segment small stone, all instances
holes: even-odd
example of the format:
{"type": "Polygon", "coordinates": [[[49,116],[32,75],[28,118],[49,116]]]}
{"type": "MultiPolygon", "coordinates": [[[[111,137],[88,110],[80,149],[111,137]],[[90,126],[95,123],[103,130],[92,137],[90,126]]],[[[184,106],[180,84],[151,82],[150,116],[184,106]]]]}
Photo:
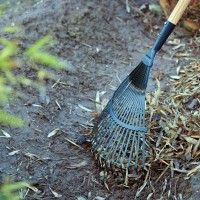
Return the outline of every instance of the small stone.
{"type": "Polygon", "coordinates": [[[85,135],[81,135],[77,138],[76,143],[80,145],[87,142],[87,139],[85,135]]]}
{"type": "Polygon", "coordinates": [[[190,98],[189,99],[186,103],[185,105],[187,109],[192,110],[196,109],[197,108],[199,104],[198,100],[192,97],[190,98]]]}

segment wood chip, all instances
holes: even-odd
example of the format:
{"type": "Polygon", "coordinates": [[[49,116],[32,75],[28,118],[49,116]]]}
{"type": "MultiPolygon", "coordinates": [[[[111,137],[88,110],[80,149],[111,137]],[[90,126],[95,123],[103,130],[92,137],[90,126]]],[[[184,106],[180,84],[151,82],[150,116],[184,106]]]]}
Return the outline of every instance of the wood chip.
{"type": "Polygon", "coordinates": [[[59,132],[59,130],[61,129],[57,128],[55,129],[49,133],[47,137],[49,138],[55,135],[59,132]]]}
{"type": "Polygon", "coordinates": [[[39,107],[41,108],[44,107],[38,104],[32,104],[33,107],[39,107]]]}
{"type": "Polygon", "coordinates": [[[61,107],[57,100],[55,100],[56,103],[59,109],[61,110],[61,107]]]}
{"type": "Polygon", "coordinates": [[[20,151],[21,150],[16,150],[11,152],[7,155],[12,156],[19,153],[20,151]]]}
{"type": "Polygon", "coordinates": [[[99,196],[97,196],[93,199],[96,200],[105,200],[107,199],[99,196]]]}
{"type": "Polygon", "coordinates": [[[126,9],[127,13],[130,13],[130,8],[128,0],[126,0],[126,9]]]}
{"type": "Polygon", "coordinates": [[[96,104],[96,110],[97,112],[101,112],[101,108],[100,97],[100,93],[101,92],[97,91],[95,100],[96,104]]]}
{"type": "Polygon", "coordinates": [[[80,104],[78,104],[78,107],[84,110],[85,111],[89,112],[93,112],[91,109],[87,108],[84,106],[80,104]]]}
{"type": "Polygon", "coordinates": [[[175,80],[179,80],[181,77],[176,75],[172,75],[171,77],[170,75],[170,78],[175,80]]]}
{"type": "Polygon", "coordinates": [[[1,131],[3,135],[4,136],[0,136],[0,138],[11,138],[10,134],[9,134],[5,131],[1,129],[1,131]]]}
{"type": "Polygon", "coordinates": [[[29,153],[25,153],[24,155],[28,157],[29,157],[29,158],[34,160],[35,159],[40,160],[44,160],[42,158],[35,154],[29,153]]]}
{"type": "Polygon", "coordinates": [[[147,196],[147,200],[151,200],[153,195],[153,193],[151,193],[147,196]]]}
{"type": "Polygon", "coordinates": [[[74,169],[82,167],[87,165],[87,162],[86,161],[82,161],[82,162],[75,164],[72,165],[70,166],[65,167],[69,169],[74,169]]]}
{"type": "Polygon", "coordinates": [[[65,137],[63,138],[68,141],[70,143],[83,150],[83,148],[82,147],[71,140],[65,137]]]}
{"type": "Polygon", "coordinates": [[[59,198],[63,196],[62,195],[57,193],[57,192],[53,190],[49,187],[51,191],[55,198],[59,198]]]}
{"type": "Polygon", "coordinates": [[[26,184],[26,188],[27,187],[32,190],[32,191],[37,192],[39,191],[37,187],[36,189],[36,187],[31,185],[27,183],[24,184],[26,184]]]}

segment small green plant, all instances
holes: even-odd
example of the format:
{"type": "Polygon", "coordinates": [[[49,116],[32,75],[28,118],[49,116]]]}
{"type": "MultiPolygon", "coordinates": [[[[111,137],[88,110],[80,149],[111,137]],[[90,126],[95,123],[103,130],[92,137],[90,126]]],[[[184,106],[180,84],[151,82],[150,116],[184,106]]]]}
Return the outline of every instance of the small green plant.
{"type": "Polygon", "coordinates": [[[0,185],[0,200],[20,200],[24,198],[23,191],[26,189],[30,189],[36,191],[37,191],[37,188],[36,188],[25,182],[5,182],[4,184],[0,185]]]}
{"type": "Polygon", "coordinates": [[[4,14],[7,10],[8,9],[8,5],[5,3],[1,3],[0,6],[0,16],[4,14]]]}
{"type": "Polygon", "coordinates": [[[57,69],[58,68],[64,68],[65,64],[65,63],[58,58],[59,57],[50,54],[41,50],[45,45],[52,43],[52,38],[50,36],[46,36],[39,40],[29,48],[26,50],[25,54],[31,59],[38,63],[43,64],[47,66],[49,66],[57,69]]]}
{"type": "MultiPolygon", "coordinates": [[[[37,82],[26,77],[21,75],[16,75],[14,72],[18,64],[17,61],[18,60],[17,55],[17,46],[14,41],[10,41],[6,39],[1,38],[0,43],[4,48],[0,51],[0,124],[10,125],[14,125],[20,127],[25,124],[23,120],[18,117],[12,115],[1,109],[1,107],[10,100],[13,95],[19,93],[16,90],[16,86],[20,84],[28,86],[37,87],[41,86],[37,82]]],[[[65,68],[67,64],[62,60],[56,56],[50,54],[43,50],[46,45],[52,43],[52,37],[46,36],[36,42],[27,49],[25,51],[23,57],[35,63],[57,69],[61,69],[65,68]]],[[[52,74],[44,69],[38,69],[37,76],[38,80],[42,80],[47,77],[51,77],[52,74]]]]}

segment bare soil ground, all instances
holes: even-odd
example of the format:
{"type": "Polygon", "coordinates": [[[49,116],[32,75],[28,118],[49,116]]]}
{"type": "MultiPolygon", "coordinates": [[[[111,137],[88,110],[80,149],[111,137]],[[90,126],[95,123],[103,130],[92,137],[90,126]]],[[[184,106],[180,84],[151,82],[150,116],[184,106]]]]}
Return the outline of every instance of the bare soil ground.
{"type": "MultiPolygon", "coordinates": [[[[117,184],[109,184],[109,191],[101,179],[99,168],[90,150],[90,146],[86,144],[78,147],[70,143],[67,139],[75,141],[80,140],[81,135],[88,134],[88,126],[92,124],[92,118],[91,113],[81,109],[80,104],[95,112],[95,97],[97,91],[106,91],[105,97],[109,97],[123,78],[138,64],[145,52],[152,43],[155,33],[150,31],[153,25],[160,25],[163,20],[159,15],[155,16],[157,20],[148,25],[143,22],[143,17],[138,12],[134,3],[130,3],[131,12],[127,13],[124,1],[117,0],[113,1],[106,1],[90,0],[86,1],[71,0],[44,0],[32,5],[21,4],[20,10],[15,10],[0,20],[1,27],[8,23],[15,22],[23,27],[21,34],[22,41],[21,48],[25,48],[47,34],[53,35],[58,43],[51,48],[51,52],[66,59],[71,63],[73,70],[56,72],[56,79],[47,81],[47,94],[45,102],[39,98],[38,91],[30,88],[19,88],[27,94],[27,96],[17,100],[8,106],[9,111],[27,120],[28,125],[22,129],[10,127],[1,127],[13,136],[9,139],[0,139],[0,174],[4,177],[9,176],[16,180],[27,180],[38,188],[39,192],[28,192],[25,199],[56,199],[51,190],[63,195],[59,199],[74,200],[80,197],[87,199],[100,199],[100,197],[111,200],[134,199],[137,189],[143,183],[144,177],[138,182],[127,188],[117,184]],[[57,128],[61,131],[52,138],[47,137],[48,133],[57,128]],[[9,151],[20,150],[18,154],[8,157],[9,151]],[[61,80],[53,88],[52,85],[59,79],[61,80]],[[56,102],[60,103],[60,109],[56,102]]],[[[181,176],[177,176],[176,180],[170,180],[170,174],[167,174],[156,183],[146,187],[137,199],[147,199],[148,194],[153,193],[151,199],[159,199],[163,194],[167,197],[168,187],[173,189],[169,199],[177,199],[182,195],[187,198],[191,189],[187,182],[181,176]],[[163,188],[165,180],[167,181],[166,188],[163,188]]],[[[155,89],[155,84],[153,77],[159,74],[165,79],[161,82],[163,89],[167,89],[167,77],[175,71],[176,60],[170,59],[169,47],[165,46],[157,57],[152,73],[148,90],[155,89]]],[[[32,79],[35,70],[27,66],[19,71],[32,79]]],[[[152,176],[156,180],[160,174],[159,166],[155,166],[152,176]]]]}

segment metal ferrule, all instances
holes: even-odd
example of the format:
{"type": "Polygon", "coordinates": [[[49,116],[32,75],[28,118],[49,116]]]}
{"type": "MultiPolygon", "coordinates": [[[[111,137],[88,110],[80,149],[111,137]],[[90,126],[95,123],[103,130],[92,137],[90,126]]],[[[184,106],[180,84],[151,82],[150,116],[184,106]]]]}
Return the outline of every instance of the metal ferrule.
{"type": "Polygon", "coordinates": [[[175,26],[174,24],[168,21],[166,22],[165,22],[164,26],[161,31],[158,35],[158,36],[153,46],[147,53],[143,59],[144,60],[142,60],[144,64],[150,67],[152,67],[154,59],[156,54],[161,48],[166,41],[169,36],[172,32],[174,30],[175,26]]]}

